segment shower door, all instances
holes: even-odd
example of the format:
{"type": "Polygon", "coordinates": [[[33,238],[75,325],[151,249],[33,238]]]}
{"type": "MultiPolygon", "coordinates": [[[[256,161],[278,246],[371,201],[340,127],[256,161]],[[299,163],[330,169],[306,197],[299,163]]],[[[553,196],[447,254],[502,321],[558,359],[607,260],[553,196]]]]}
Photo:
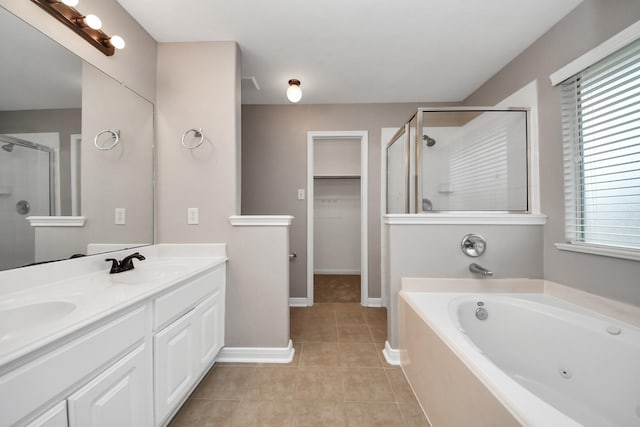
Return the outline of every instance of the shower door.
{"type": "Polygon", "coordinates": [[[35,256],[35,230],[25,218],[29,216],[50,215],[52,178],[51,161],[52,153],[50,149],[18,139],[0,135],[0,237],[0,270],[26,265],[34,262],[35,256]]]}

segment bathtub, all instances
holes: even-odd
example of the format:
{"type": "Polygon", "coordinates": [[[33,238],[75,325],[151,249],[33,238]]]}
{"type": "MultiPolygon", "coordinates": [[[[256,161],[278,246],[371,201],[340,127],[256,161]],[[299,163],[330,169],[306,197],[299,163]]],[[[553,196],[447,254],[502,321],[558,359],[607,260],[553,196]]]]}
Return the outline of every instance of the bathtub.
{"type": "Polygon", "coordinates": [[[414,292],[402,290],[399,297],[401,365],[433,427],[473,425],[500,426],[518,425],[547,427],[576,426],[640,426],[640,329],[624,322],[594,312],[542,292],[513,294],[480,293],[414,292]],[[484,321],[475,315],[478,309],[488,314],[484,321]]]}

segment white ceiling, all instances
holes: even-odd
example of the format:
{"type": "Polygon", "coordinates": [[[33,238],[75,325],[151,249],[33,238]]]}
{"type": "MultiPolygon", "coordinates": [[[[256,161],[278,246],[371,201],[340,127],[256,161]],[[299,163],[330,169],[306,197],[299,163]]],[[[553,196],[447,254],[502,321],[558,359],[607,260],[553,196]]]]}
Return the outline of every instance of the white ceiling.
{"type": "Polygon", "coordinates": [[[582,0],[325,0],[313,2],[302,0],[117,0],[158,42],[237,40],[242,51],[242,76],[255,76],[260,87],[259,91],[244,85],[242,97],[245,104],[270,104],[287,103],[285,92],[288,80],[295,77],[302,81],[303,103],[344,103],[458,101],[465,98],[579,4],[582,0]]]}

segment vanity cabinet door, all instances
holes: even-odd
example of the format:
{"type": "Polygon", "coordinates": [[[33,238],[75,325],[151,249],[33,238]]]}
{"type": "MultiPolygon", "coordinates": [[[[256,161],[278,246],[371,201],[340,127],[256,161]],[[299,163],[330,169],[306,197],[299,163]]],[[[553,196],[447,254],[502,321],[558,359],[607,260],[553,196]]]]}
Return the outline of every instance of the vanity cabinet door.
{"type": "Polygon", "coordinates": [[[152,414],[148,398],[150,390],[147,388],[145,347],[144,343],[113,365],[68,398],[69,420],[69,427],[139,427],[152,425],[152,414]]]}
{"type": "Polygon", "coordinates": [[[67,410],[67,402],[63,401],[58,404],[36,419],[32,422],[28,423],[26,427],[68,427],[67,410]]]}
{"type": "Polygon", "coordinates": [[[209,368],[223,345],[224,341],[224,295],[223,288],[218,288],[214,293],[203,302],[196,307],[196,320],[198,328],[198,369],[200,373],[209,368]]]}
{"type": "Polygon", "coordinates": [[[196,321],[194,321],[195,309],[184,315],[161,331],[154,338],[154,363],[156,423],[160,424],[165,418],[184,398],[197,378],[197,341],[196,321]]]}

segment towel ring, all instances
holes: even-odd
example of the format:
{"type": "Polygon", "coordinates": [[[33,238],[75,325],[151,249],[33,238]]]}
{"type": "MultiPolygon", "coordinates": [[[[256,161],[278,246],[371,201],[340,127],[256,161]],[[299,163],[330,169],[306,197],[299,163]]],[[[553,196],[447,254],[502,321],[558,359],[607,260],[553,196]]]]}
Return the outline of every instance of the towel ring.
{"type": "Polygon", "coordinates": [[[188,149],[194,149],[198,147],[202,144],[204,140],[204,136],[202,132],[202,128],[191,128],[184,132],[182,136],[181,142],[182,146],[188,149]],[[185,142],[185,137],[191,132],[193,132],[195,137],[200,139],[199,140],[196,144],[192,145],[187,145],[185,142]]]}
{"type": "Polygon", "coordinates": [[[120,136],[120,130],[103,130],[99,132],[95,136],[94,140],[94,144],[98,149],[103,150],[110,150],[114,148],[119,142],[120,136]],[[98,140],[101,135],[105,134],[106,133],[110,133],[114,141],[111,145],[105,146],[103,146],[99,145],[98,140]]]}

